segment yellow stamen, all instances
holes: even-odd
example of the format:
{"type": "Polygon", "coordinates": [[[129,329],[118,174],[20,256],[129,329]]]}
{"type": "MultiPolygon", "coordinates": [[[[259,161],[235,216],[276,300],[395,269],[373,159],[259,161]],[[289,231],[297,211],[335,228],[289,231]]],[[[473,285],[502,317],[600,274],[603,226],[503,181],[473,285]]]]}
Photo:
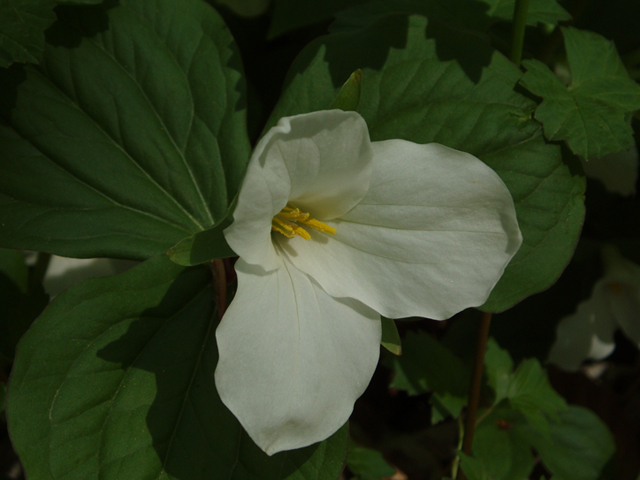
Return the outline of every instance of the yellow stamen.
{"type": "Polygon", "coordinates": [[[324,223],[312,218],[305,220],[299,220],[304,224],[309,226],[317,230],[333,235],[336,233],[336,229],[324,223]]]}
{"type": "Polygon", "coordinates": [[[311,217],[309,213],[300,211],[297,207],[288,204],[272,219],[272,230],[282,234],[288,238],[292,238],[298,235],[306,240],[310,240],[311,236],[299,223],[303,224],[310,227],[325,233],[328,233],[332,235],[336,233],[336,229],[311,217]]]}

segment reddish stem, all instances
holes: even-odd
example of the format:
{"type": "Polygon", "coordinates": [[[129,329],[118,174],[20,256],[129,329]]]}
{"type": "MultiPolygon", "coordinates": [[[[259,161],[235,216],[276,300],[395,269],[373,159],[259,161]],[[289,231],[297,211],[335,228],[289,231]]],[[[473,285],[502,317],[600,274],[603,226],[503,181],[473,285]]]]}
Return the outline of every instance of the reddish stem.
{"type": "MultiPolygon", "coordinates": [[[[462,448],[462,452],[470,456],[472,447],[482,383],[482,378],[484,363],[484,359],[486,347],[492,315],[490,312],[483,312],[480,325],[477,334],[477,338],[476,349],[470,386],[469,400],[469,404],[467,408],[465,420],[465,427],[462,448]]],[[[456,480],[465,480],[466,477],[463,471],[459,468],[456,480]]]]}

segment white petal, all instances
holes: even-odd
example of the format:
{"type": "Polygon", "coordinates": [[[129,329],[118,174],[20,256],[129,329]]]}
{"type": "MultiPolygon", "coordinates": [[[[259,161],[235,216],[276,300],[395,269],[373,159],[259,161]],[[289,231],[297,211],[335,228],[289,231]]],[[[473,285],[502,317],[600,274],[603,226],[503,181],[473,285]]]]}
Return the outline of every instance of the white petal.
{"type": "Polygon", "coordinates": [[[606,290],[607,286],[605,282],[600,281],[595,286],[592,296],[587,300],[579,304],[576,313],[562,319],[557,328],[556,340],[549,354],[548,361],[568,371],[576,371],[586,359],[600,360],[608,356],[615,349],[614,334],[617,327],[614,317],[609,307],[606,290]]]}
{"type": "Polygon", "coordinates": [[[629,339],[640,346],[640,266],[624,257],[614,247],[606,246],[602,252],[603,260],[606,272],[602,282],[608,299],[610,308],[618,324],[629,339]]]}
{"type": "Polygon", "coordinates": [[[355,300],[337,300],[330,297],[306,276],[285,262],[283,268],[267,273],[240,260],[236,265],[238,276],[238,292],[216,331],[220,357],[215,376],[217,389],[223,402],[234,414],[257,445],[270,455],[280,451],[303,447],[328,438],[348,420],[355,401],[365,390],[377,364],[381,331],[380,316],[355,300]]]}
{"type": "Polygon", "coordinates": [[[328,223],[338,229],[334,237],[314,232],[312,240],[276,238],[295,265],[315,279],[331,296],[356,298],[383,315],[392,318],[417,315],[437,319],[448,318],[462,309],[483,304],[522,242],[510,192],[496,173],[475,157],[437,144],[420,145],[400,140],[374,142],[374,168],[370,189],[360,204],[341,218],[328,223]]]}
{"type": "Polygon", "coordinates": [[[607,297],[610,309],[616,321],[626,336],[633,342],[640,347],[640,284],[635,282],[612,281],[608,278],[608,282],[606,286],[607,292],[607,297]]]}
{"type": "Polygon", "coordinates": [[[309,113],[281,120],[290,122],[290,133],[273,139],[272,148],[281,155],[288,168],[292,186],[290,201],[302,210],[311,212],[314,217],[321,219],[331,219],[346,213],[362,199],[368,190],[372,169],[372,153],[367,124],[358,113],[338,110],[330,110],[309,113]]]}
{"type": "Polygon", "coordinates": [[[82,259],[63,257],[52,255],[43,282],[44,289],[52,298],[58,295],[68,288],[75,284],[87,279],[113,275],[121,273],[140,263],[135,261],[104,258],[82,259]]]}
{"type": "Polygon", "coordinates": [[[330,110],[283,118],[259,142],[248,165],[234,214],[234,223],[224,231],[225,237],[232,249],[248,263],[258,265],[268,270],[276,268],[280,265],[270,240],[272,218],[290,201],[303,210],[312,213],[313,217],[321,219],[334,218],[348,211],[362,199],[368,188],[371,175],[372,152],[366,123],[358,113],[330,110]]]}

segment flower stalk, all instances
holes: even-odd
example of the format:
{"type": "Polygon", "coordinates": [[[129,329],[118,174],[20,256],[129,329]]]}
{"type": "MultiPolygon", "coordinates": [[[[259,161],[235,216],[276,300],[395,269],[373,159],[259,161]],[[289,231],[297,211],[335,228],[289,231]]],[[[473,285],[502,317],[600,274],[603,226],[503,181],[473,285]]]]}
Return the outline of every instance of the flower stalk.
{"type": "MultiPolygon", "coordinates": [[[[470,386],[469,402],[466,414],[463,440],[462,445],[462,452],[467,455],[471,455],[474,434],[475,430],[478,407],[480,396],[486,346],[489,334],[489,330],[492,316],[491,312],[483,312],[477,335],[476,349],[470,386]]],[[[459,469],[455,480],[465,480],[465,473],[459,469]]]]}
{"type": "Polygon", "coordinates": [[[528,10],[529,0],[516,0],[513,22],[513,33],[510,58],[517,66],[520,66],[522,55],[523,46],[528,10]]]}

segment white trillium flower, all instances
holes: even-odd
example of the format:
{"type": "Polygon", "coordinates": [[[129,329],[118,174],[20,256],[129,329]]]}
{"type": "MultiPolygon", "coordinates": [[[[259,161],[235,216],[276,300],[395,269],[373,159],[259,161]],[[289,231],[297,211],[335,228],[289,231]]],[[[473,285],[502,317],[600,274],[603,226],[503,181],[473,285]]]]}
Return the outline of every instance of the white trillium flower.
{"type": "Polygon", "coordinates": [[[607,247],[602,251],[605,270],[605,275],[595,284],[590,298],[580,303],[575,314],[563,318],[557,326],[556,340],[549,353],[548,361],[568,371],[577,371],[585,360],[601,360],[610,355],[615,348],[614,334],[619,328],[633,342],[640,347],[640,266],[622,257],[614,247],[607,247]]]}
{"type": "Polygon", "coordinates": [[[355,401],[366,389],[378,362],[381,334],[380,314],[395,319],[414,315],[443,320],[467,307],[483,305],[522,241],[510,192],[496,173],[474,156],[437,144],[421,145],[401,140],[370,142],[366,121],[358,113],[328,110],[284,118],[260,140],[251,158],[234,213],[234,221],[223,234],[237,255],[238,289],[216,332],[220,358],[214,378],[221,398],[259,447],[269,454],[302,447],[327,439],[349,419],[355,401]]]}

